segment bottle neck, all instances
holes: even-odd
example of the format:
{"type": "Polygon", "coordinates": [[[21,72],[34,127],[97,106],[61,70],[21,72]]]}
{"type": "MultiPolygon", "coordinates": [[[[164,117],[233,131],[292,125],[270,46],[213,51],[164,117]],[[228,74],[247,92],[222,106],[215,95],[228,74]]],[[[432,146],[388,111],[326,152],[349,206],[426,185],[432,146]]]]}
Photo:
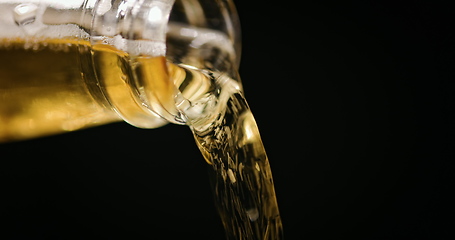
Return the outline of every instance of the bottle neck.
{"type": "Polygon", "coordinates": [[[147,128],[158,117],[172,123],[184,123],[179,118],[180,112],[175,105],[175,97],[179,92],[168,75],[165,58],[166,54],[166,35],[169,16],[175,0],[152,0],[132,1],[120,0],[116,1],[104,0],[94,2],[86,1],[82,9],[79,22],[83,29],[88,32],[88,40],[92,49],[92,57],[97,78],[100,88],[110,104],[123,119],[133,125],[147,128]],[[105,63],[113,59],[118,59],[111,63],[121,70],[116,76],[112,76],[113,71],[105,63]]]}
{"type": "Polygon", "coordinates": [[[48,25],[62,25],[75,22],[83,32],[79,36],[90,43],[92,55],[93,66],[96,78],[101,91],[114,110],[126,121],[136,126],[148,128],[150,123],[154,127],[156,117],[175,123],[183,123],[175,116],[180,116],[180,112],[175,106],[174,98],[178,91],[167,75],[166,65],[163,61],[166,54],[166,36],[168,21],[174,0],[153,0],[133,1],[119,0],[115,1],[107,0],[100,0],[96,1],[86,0],[77,8],[48,8],[43,15],[43,22],[48,25]],[[161,73],[153,76],[147,75],[142,71],[144,63],[140,63],[136,60],[140,57],[162,59],[148,61],[155,73],[161,73]],[[119,59],[111,63],[120,71],[111,70],[105,64],[113,59],[119,59]],[[122,86],[121,90],[113,86],[122,86]]]}

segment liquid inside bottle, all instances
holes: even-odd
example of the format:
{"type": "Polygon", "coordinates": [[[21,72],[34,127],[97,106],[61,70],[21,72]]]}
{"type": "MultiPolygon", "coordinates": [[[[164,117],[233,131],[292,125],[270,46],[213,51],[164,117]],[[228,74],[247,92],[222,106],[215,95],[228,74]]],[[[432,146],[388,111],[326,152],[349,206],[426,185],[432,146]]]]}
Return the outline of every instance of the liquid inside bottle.
{"type": "Polygon", "coordinates": [[[21,39],[0,40],[0,141],[10,141],[24,139],[79,129],[83,127],[102,124],[116,120],[120,120],[117,115],[109,111],[97,102],[88,89],[84,80],[84,76],[80,69],[79,51],[89,51],[88,48],[78,48],[83,43],[72,40],[49,40],[30,44],[21,39]]]}
{"type": "MultiPolygon", "coordinates": [[[[133,70],[127,58],[128,54],[105,44],[90,48],[88,42],[79,40],[63,39],[50,39],[34,41],[19,39],[0,40],[0,101],[0,142],[11,141],[43,136],[119,121],[123,118],[134,119],[134,125],[149,128],[161,126],[166,122],[159,116],[143,107],[140,102],[135,100],[130,85],[133,70]]],[[[155,78],[167,78],[164,66],[166,61],[162,58],[148,58],[156,61],[147,68],[155,73],[155,78]]]]}

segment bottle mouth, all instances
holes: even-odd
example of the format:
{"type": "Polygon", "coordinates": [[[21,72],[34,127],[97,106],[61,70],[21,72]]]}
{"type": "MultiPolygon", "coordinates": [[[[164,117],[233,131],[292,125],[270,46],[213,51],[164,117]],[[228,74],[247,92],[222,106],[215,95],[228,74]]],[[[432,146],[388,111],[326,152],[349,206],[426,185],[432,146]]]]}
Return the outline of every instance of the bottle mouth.
{"type": "Polygon", "coordinates": [[[126,50],[133,55],[161,56],[165,56],[170,71],[169,65],[180,66],[184,68],[185,77],[176,77],[175,72],[167,73],[170,78],[161,80],[170,82],[157,85],[169,87],[165,89],[158,87],[153,87],[143,83],[141,78],[136,79],[136,88],[140,89],[141,99],[147,101],[149,109],[171,123],[186,124],[188,120],[190,112],[194,112],[194,103],[198,101],[199,108],[204,99],[214,88],[214,82],[213,73],[218,72],[240,82],[238,74],[238,69],[240,58],[240,28],[237,14],[234,6],[230,0],[219,1],[207,0],[154,0],[142,3],[147,7],[140,7],[135,18],[138,22],[130,24],[128,28],[128,33],[123,34],[137,44],[143,44],[139,46],[130,43],[126,44],[126,50]],[[197,91],[192,90],[199,84],[208,88],[203,87],[197,91]],[[211,72],[211,77],[202,71],[196,69],[204,69],[211,72]]]}
{"type": "Polygon", "coordinates": [[[179,72],[184,72],[185,77],[175,75],[175,67],[170,69],[170,76],[177,90],[175,96],[175,103],[174,120],[181,124],[193,118],[195,112],[200,113],[202,108],[210,109],[210,106],[202,107],[203,103],[208,103],[211,95],[216,94],[217,79],[221,76],[236,79],[240,83],[238,72],[241,48],[240,39],[240,25],[235,7],[231,0],[214,1],[210,0],[175,0],[168,18],[166,30],[166,58],[171,65],[180,67],[179,72]]]}

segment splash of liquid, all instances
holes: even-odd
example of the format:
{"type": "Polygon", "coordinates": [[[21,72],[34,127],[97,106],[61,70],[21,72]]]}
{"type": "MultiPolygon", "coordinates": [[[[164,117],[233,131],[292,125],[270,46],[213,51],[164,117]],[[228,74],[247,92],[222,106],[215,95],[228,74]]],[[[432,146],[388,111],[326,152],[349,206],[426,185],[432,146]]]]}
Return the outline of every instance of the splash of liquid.
{"type": "Polygon", "coordinates": [[[269,161],[262,142],[256,122],[237,82],[222,74],[194,69],[187,68],[185,74],[187,79],[191,79],[194,86],[192,91],[188,84],[180,88],[183,95],[188,95],[187,91],[194,92],[195,88],[201,89],[202,83],[210,80],[211,84],[206,84],[208,92],[199,95],[198,99],[190,103],[193,109],[189,108],[186,112],[190,120],[188,124],[192,131],[198,147],[205,159],[210,164],[209,169],[211,184],[217,208],[226,232],[227,240],[278,240],[283,239],[283,231],[269,161]],[[191,111],[197,108],[197,114],[191,111]]]}

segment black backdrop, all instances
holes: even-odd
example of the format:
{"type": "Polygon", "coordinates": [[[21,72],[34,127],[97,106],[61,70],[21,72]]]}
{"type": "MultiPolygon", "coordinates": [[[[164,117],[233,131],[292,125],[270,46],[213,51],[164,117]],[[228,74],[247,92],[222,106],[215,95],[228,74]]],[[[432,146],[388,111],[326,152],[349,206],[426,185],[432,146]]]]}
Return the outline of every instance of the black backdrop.
{"type": "MultiPolygon", "coordinates": [[[[270,159],[283,220],[286,239],[453,239],[455,224],[454,199],[450,194],[454,189],[454,58],[455,50],[451,7],[434,3],[416,1],[406,4],[360,1],[339,1],[325,5],[319,1],[285,2],[261,1],[257,4],[246,1],[236,1],[243,29],[241,74],[246,96],[256,118],[270,159]]],[[[223,230],[213,205],[205,164],[196,148],[189,130],[184,126],[168,125],[159,129],[145,130],[134,128],[125,123],[116,123],[100,127],[34,140],[0,145],[1,200],[2,239],[211,239],[224,239],[223,230]]]]}

